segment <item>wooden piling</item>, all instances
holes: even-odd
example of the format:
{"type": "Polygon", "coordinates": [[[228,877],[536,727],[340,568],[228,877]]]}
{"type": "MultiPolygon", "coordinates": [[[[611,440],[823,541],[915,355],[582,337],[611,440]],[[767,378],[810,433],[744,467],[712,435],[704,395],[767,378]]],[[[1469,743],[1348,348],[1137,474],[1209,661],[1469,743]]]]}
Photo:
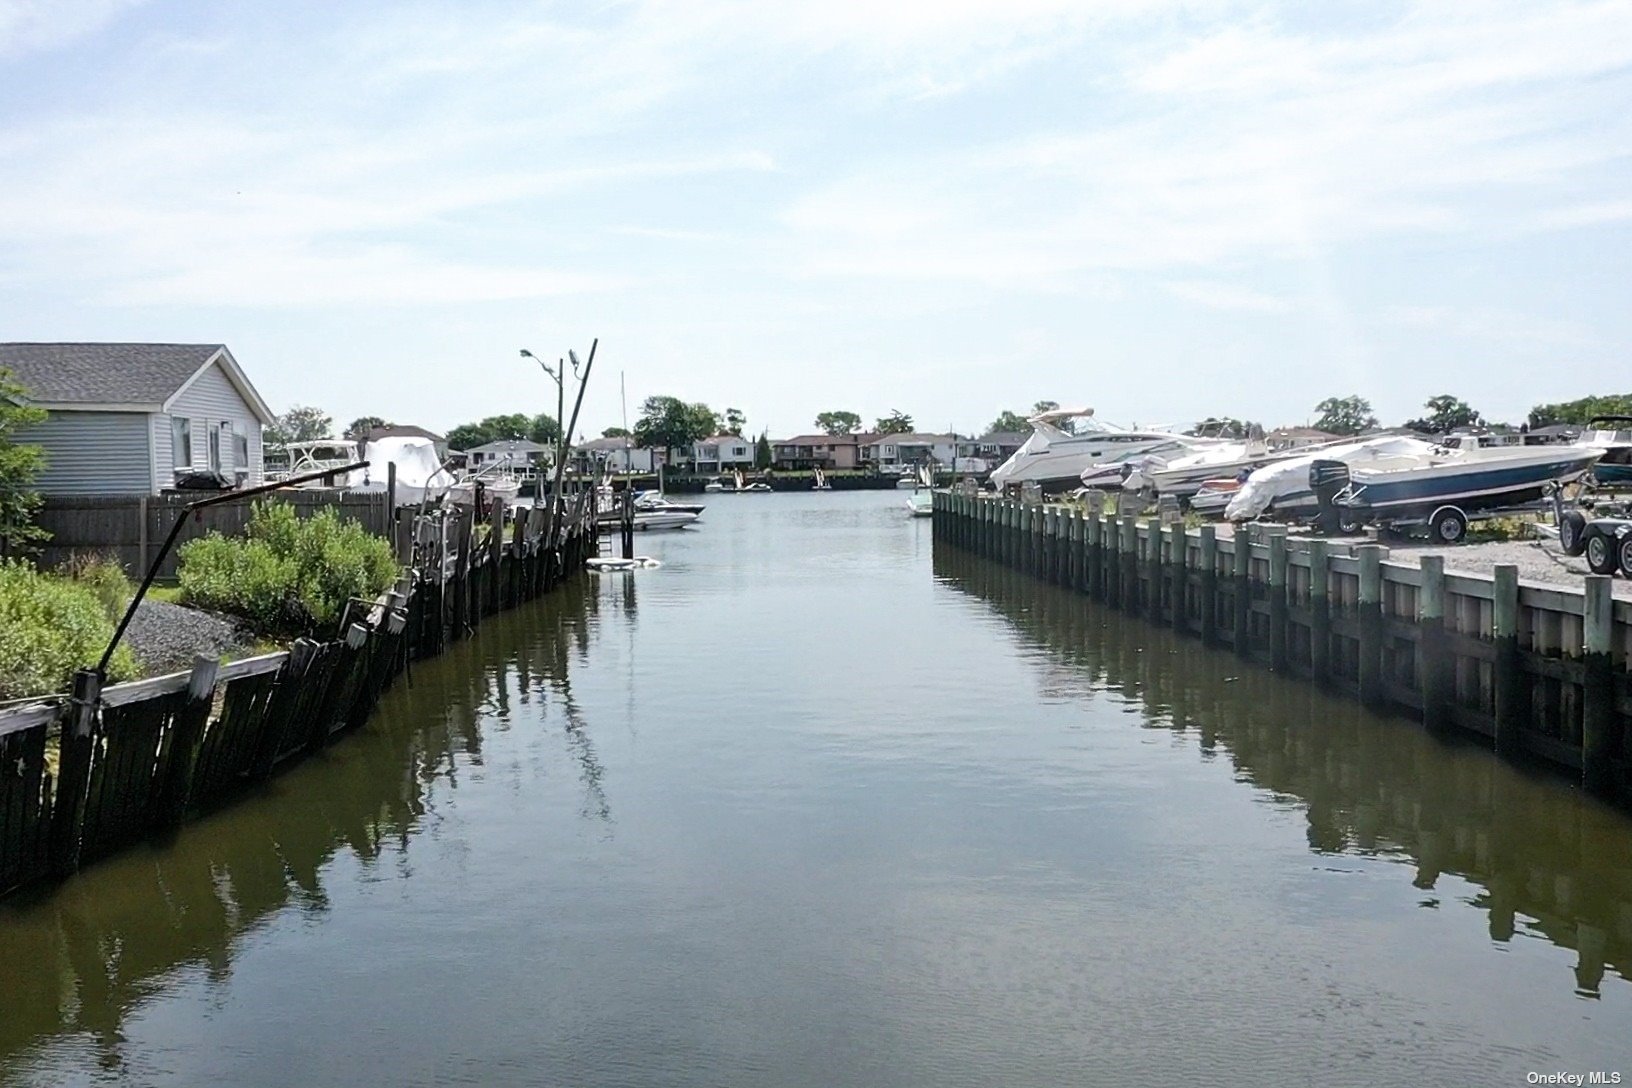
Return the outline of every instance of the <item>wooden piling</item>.
{"type": "Polygon", "coordinates": [[[1188,631],[1190,627],[1188,601],[1189,580],[1188,573],[1188,541],[1186,529],[1182,522],[1176,522],[1168,527],[1167,567],[1170,585],[1169,596],[1171,625],[1177,630],[1188,631]]]}
{"type": "Polygon", "coordinates": [[[198,750],[215,696],[219,659],[199,654],[194,661],[185,703],[175,714],[169,743],[165,779],[160,787],[157,820],[160,827],[177,827],[183,822],[192,790],[193,776],[198,750]]]}
{"type": "Polygon", "coordinates": [[[1200,571],[1199,602],[1201,617],[1201,635],[1205,646],[1217,645],[1218,590],[1218,570],[1216,525],[1206,524],[1199,529],[1199,561],[1200,571]]]}
{"type": "Polygon", "coordinates": [[[1123,514],[1121,521],[1118,557],[1120,585],[1118,593],[1120,606],[1123,611],[1132,612],[1138,607],[1138,527],[1133,514],[1123,514]]]}
{"type": "Polygon", "coordinates": [[[1357,618],[1359,649],[1358,684],[1361,701],[1370,708],[1379,709],[1384,705],[1384,688],[1382,680],[1382,582],[1381,570],[1382,548],[1374,543],[1358,547],[1359,579],[1357,602],[1357,618]]]}
{"type": "Polygon", "coordinates": [[[1522,749],[1521,729],[1525,715],[1521,702],[1521,678],[1519,672],[1518,631],[1518,571],[1515,564],[1499,564],[1493,570],[1492,624],[1491,636],[1494,647],[1493,671],[1494,703],[1494,741],[1497,752],[1510,757],[1522,749]]]}
{"type": "Polygon", "coordinates": [[[1446,645],[1444,556],[1437,554],[1423,555],[1420,560],[1420,578],[1417,597],[1418,607],[1416,621],[1418,626],[1417,663],[1420,691],[1422,698],[1422,720],[1425,728],[1434,733],[1445,733],[1451,725],[1450,659],[1446,645]]]}
{"type": "Polygon", "coordinates": [[[1289,567],[1286,530],[1285,526],[1276,525],[1266,527],[1269,548],[1268,585],[1270,660],[1272,670],[1285,671],[1288,664],[1288,604],[1287,600],[1289,567]]]}
{"type": "Polygon", "coordinates": [[[1612,577],[1608,575],[1589,575],[1585,578],[1583,612],[1582,786],[1589,792],[1602,796],[1614,793],[1614,773],[1619,747],[1615,730],[1615,690],[1613,668],[1613,614],[1612,577]]]}
{"type": "Polygon", "coordinates": [[[1232,539],[1233,553],[1233,647],[1238,656],[1250,658],[1250,617],[1252,593],[1250,578],[1251,558],[1251,543],[1245,527],[1238,525],[1232,539]]]}
{"type": "Polygon", "coordinates": [[[1310,667],[1310,671],[1317,683],[1324,683],[1330,675],[1331,622],[1330,605],[1330,569],[1328,559],[1328,542],[1323,539],[1312,539],[1309,544],[1310,667]]]}
{"type": "Polygon", "coordinates": [[[103,679],[99,672],[83,668],[75,673],[68,717],[64,725],[60,741],[60,760],[56,779],[51,848],[52,868],[56,876],[68,876],[79,868],[100,697],[103,679]]]}

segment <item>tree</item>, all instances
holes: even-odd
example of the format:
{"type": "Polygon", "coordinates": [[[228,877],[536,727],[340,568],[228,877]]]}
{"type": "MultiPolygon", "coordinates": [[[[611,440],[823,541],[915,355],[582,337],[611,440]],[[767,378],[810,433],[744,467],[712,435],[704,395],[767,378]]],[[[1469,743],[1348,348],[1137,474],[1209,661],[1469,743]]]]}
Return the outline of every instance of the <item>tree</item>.
{"type": "Polygon", "coordinates": [[[475,423],[462,424],[449,431],[447,437],[451,449],[464,450],[501,440],[529,440],[542,445],[553,445],[560,438],[560,425],[554,417],[544,413],[529,417],[524,412],[487,417],[475,423]]]}
{"type": "Polygon", "coordinates": [[[773,450],[766,433],[762,432],[755,445],[755,468],[763,471],[770,468],[774,461],[773,450]]]}
{"type": "Polygon", "coordinates": [[[643,401],[642,413],[633,430],[637,444],[644,448],[663,448],[666,458],[674,448],[686,448],[717,432],[719,418],[707,405],[699,403],[689,404],[674,396],[654,395],[643,401]]]}
{"type": "Polygon", "coordinates": [[[333,434],[333,419],[319,408],[308,406],[294,406],[277,418],[272,425],[266,428],[264,437],[268,443],[280,445],[297,442],[310,442],[331,438],[333,434]]]}
{"type": "Polygon", "coordinates": [[[42,500],[32,485],[47,461],[44,450],[39,446],[17,443],[15,436],[20,429],[45,421],[47,412],[24,404],[26,390],[12,379],[10,371],[0,367],[0,556],[15,550],[27,550],[47,537],[47,533],[33,523],[42,500]]]}
{"type": "Polygon", "coordinates": [[[988,433],[996,432],[1007,433],[1024,433],[1028,427],[1026,420],[1012,411],[1004,410],[991,423],[987,429],[988,433]]]}
{"type": "Polygon", "coordinates": [[[632,437],[632,432],[622,427],[614,426],[603,430],[601,438],[615,438],[632,437]]]}
{"type": "Polygon", "coordinates": [[[364,416],[353,420],[345,429],[343,437],[353,441],[363,441],[373,429],[393,426],[380,416],[364,416]]]}
{"type": "Polygon", "coordinates": [[[847,435],[855,432],[862,424],[862,417],[854,412],[839,410],[821,412],[815,419],[815,425],[827,435],[847,435]]]}
{"type": "Polygon", "coordinates": [[[1378,421],[1368,400],[1357,395],[1340,398],[1336,397],[1328,398],[1315,406],[1315,412],[1319,414],[1313,427],[1336,435],[1357,435],[1376,428],[1378,421]]]}
{"type": "Polygon", "coordinates": [[[1585,425],[1592,417],[1604,415],[1623,415],[1632,416],[1632,393],[1587,396],[1574,401],[1538,405],[1532,408],[1528,417],[1529,427],[1535,428],[1563,424],[1585,425]]]}
{"type": "Polygon", "coordinates": [[[875,427],[875,431],[880,434],[912,433],[914,429],[914,422],[911,416],[893,408],[889,416],[878,418],[875,427]]]}
{"type": "Polygon", "coordinates": [[[1429,398],[1424,406],[1428,411],[1424,417],[1407,421],[1404,426],[1419,432],[1430,434],[1448,434],[1459,428],[1479,426],[1483,421],[1480,415],[1465,402],[1450,395],[1439,395],[1429,398]]]}
{"type": "Polygon", "coordinates": [[[739,409],[727,407],[724,414],[724,432],[740,437],[746,422],[746,416],[739,409]]]}

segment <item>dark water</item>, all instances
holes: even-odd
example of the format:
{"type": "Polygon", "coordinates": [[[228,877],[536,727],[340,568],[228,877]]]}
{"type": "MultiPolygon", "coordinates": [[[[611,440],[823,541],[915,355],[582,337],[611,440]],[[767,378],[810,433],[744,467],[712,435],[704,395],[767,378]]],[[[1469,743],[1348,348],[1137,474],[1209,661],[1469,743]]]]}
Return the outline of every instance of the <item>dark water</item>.
{"type": "Polygon", "coordinates": [[[394,691],[369,729],[172,842],[102,864],[37,902],[0,905],[0,1082],[222,1085],[592,1085],[1525,1084],[1525,1073],[1632,1069],[1632,824],[1545,776],[1531,777],[1151,628],[954,552],[933,557],[928,523],[906,519],[897,494],[714,496],[702,530],[640,541],[667,561],[664,569],[593,580],[501,620],[394,691]]]}

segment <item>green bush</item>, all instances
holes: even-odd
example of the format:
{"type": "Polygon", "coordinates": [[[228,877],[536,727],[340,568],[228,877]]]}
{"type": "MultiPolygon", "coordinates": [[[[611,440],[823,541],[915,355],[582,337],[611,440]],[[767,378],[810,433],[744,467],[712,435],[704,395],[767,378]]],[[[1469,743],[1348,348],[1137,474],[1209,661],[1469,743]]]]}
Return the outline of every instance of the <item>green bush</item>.
{"type": "Polygon", "coordinates": [[[335,511],[326,509],[304,520],[286,503],[257,504],[244,538],[226,538],[216,532],[184,545],[180,552],[179,579],[182,603],[242,616],[263,632],[294,633],[313,626],[332,624],[341,617],[349,597],[372,598],[395,582],[398,569],[389,543],[366,532],[357,522],[342,520],[335,511]]]}
{"type": "Polygon", "coordinates": [[[81,553],[75,555],[59,569],[58,573],[89,590],[97,597],[110,619],[117,621],[123,614],[134,594],[135,586],[117,561],[105,555],[94,553],[81,553]]]}
{"type": "MultiPolygon", "coordinates": [[[[95,590],[66,578],[46,575],[19,561],[0,561],[0,699],[68,691],[74,670],[95,665],[114,634],[114,623],[95,590]]],[[[129,646],[121,645],[110,662],[107,679],[114,682],[129,679],[137,675],[137,664],[129,646]]]]}

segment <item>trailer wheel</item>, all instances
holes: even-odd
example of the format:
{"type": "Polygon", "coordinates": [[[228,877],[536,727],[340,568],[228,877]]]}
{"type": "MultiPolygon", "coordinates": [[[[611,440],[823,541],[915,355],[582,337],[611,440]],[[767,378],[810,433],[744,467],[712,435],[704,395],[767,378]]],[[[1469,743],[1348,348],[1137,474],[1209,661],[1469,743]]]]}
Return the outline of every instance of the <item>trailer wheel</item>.
{"type": "Polygon", "coordinates": [[[1438,543],[1455,544],[1462,542],[1466,535],[1468,521],[1466,516],[1460,509],[1453,506],[1444,506],[1432,513],[1429,524],[1433,539],[1438,543]]]}
{"type": "Polygon", "coordinates": [[[1618,550],[1612,538],[1607,534],[1600,531],[1593,531],[1586,537],[1585,550],[1588,567],[1593,573],[1613,575],[1617,571],[1619,564],[1618,550]]]}
{"type": "Polygon", "coordinates": [[[1580,556],[1586,545],[1585,539],[1586,519],[1585,514],[1579,510],[1568,510],[1563,513],[1559,520],[1559,541],[1563,553],[1568,556],[1580,556]]]}
{"type": "Polygon", "coordinates": [[[1628,535],[1621,538],[1618,550],[1619,562],[1622,573],[1632,577],[1632,535],[1628,535]]]}

